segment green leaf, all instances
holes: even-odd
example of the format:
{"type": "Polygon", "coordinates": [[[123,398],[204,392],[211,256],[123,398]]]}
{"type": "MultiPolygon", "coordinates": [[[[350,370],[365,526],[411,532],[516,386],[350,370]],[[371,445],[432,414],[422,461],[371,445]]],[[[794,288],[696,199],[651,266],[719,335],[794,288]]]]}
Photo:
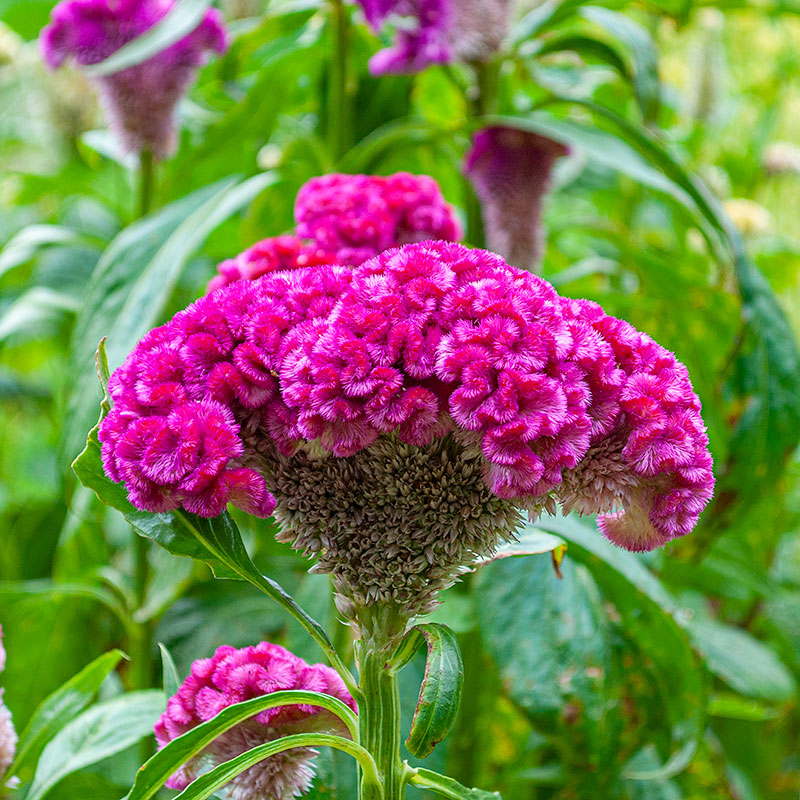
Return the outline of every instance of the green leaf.
{"type": "Polygon", "coordinates": [[[194,31],[201,22],[207,10],[212,4],[212,0],[178,0],[168,13],[158,22],[143,33],[120,48],[102,62],[83,68],[85,72],[93,78],[111,74],[136,65],[146,61],[194,31]]]}
{"type": "Polygon", "coordinates": [[[124,655],[121,650],[113,650],[100,656],[45,698],[34,712],[19,737],[15,759],[9,768],[8,775],[16,774],[26,763],[35,761],[45,744],[71,719],[85,708],[93,699],[107,675],[115,668],[124,655]]]}
{"type": "Polygon", "coordinates": [[[163,747],[138,770],[133,787],[123,800],[147,800],[155,795],[168,778],[185,763],[195,757],[216,738],[237,724],[267,709],[296,704],[319,706],[329,711],[344,722],[353,737],[357,736],[358,722],[354,713],[343,703],[335,697],[315,692],[295,690],[288,690],[264,695],[227,707],[212,719],[202,723],[163,747]]]}
{"type": "Polygon", "coordinates": [[[604,41],[586,35],[568,34],[567,35],[549,38],[537,49],[535,55],[540,56],[559,52],[570,51],[583,56],[588,56],[608,64],[624,78],[630,78],[630,71],[625,61],[613,47],[604,41]]]}
{"type": "Polygon", "coordinates": [[[709,699],[709,714],[714,717],[738,720],[761,722],[777,719],[781,716],[781,712],[773,707],[756,700],[744,698],[739,695],[728,692],[717,692],[709,699]]]}
{"type": "Polygon", "coordinates": [[[622,620],[625,632],[636,642],[642,655],[652,666],[653,680],[669,724],[673,744],[671,754],[661,768],[645,773],[624,774],[623,777],[641,780],[667,778],[679,773],[689,764],[704,729],[707,689],[705,677],[685,627],[685,620],[675,600],[661,583],[634,554],[615,547],[603,537],[592,522],[571,517],[561,518],[547,516],[537,521],[537,526],[563,537],[569,544],[570,560],[580,561],[589,568],[605,597],[613,603],[622,620]]]}
{"type": "Polygon", "coordinates": [[[406,639],[413,650],[406,658],[410,656],[423,639],[427,647],[427,657],[424,675],[415,712],[412,720],[410,732],[405,744],[410,753],[419,758],[425,758],[432,752],[435,746],[449,734],[456,720],[460,703],[464,677],[463,663],[456,635],[446,626],[436,623],[418,624],[408,632],[406,639]]]}
{"type": "Polygon", "coordinates": [[[451,778],[423,768],[417,768],[409,780],[412,784],[421,788],[427,789],[452,800],[503,800],[498,792],[489,792],[477,789],[465,787],[451,778]]]}
{"type": "Polygon", "coordinates": [[[492,554],[480,560],[479,564],[487,564],[500,559],[552,552],[560,565],[566,550],[566,544],[562,538],[527,525],[514,541],[504,543],[492,554]]]}
{"type": "Polygon", "coordinates": [[[158,322],[181,274],[191,256],[215,228],[249,202],[276,179],[274,173],[263,173],[240,183],[234,178],[226,179],[201,189],[134,223],[115,237],[98,262],[77,317],[71,344],[70,367],[73,380],[73,389],[69,402],[64,445],[70,456],[82,447],[82,437],[95,421],[95,410],[87,400],[95,394],[95,372],[92,357],[101,338],[107,336],[108,360],[112,369],[120,365],[136,341],[158,322]]]}
{"type": "Polygon", "coordinates": [[[25,263],[35,256],[39,249],[54,244],[76,243],[81,240],[80,236],[70,228],[54,225],[37,224],[26,227],[20,231],[5,245],[0,253],[0,276],[12,269],[25,263]]]}
{"type": "Polygon", "coordinates": [[[128,693],[91,707],[65,725],[46,746],[39,760],[33,781],[24,800],[41,800],[62,778],[87,766],[94,764],[131,746],[145,736],[152,734],[153,726],[164,709],[166,701],[161,691],[141,691],[128,693]]]}
{"type": "Polygon", "coordinates": [[[44,287],[32,287],[8,306],[0,319],[0,342],[22,335],[38,339],[50,334],[59,329],[63,322],[78,310],[79,302],[71,295],[44,287]]]}
{"type": "Polygon", "coordinates": [[[582,6],[578,12],[581,16],[600,25],[629,47],[632,53],[634,62],[633,83],[638,103],[646,120],[654,120],[658,115],[661,88],[658,75],[658,50],[648,30],[629,16],[613,10],[596,6],[582,6]]]}
{"type": "Polygon", "coordinates": [[[790,671],[769,648],[744,630],[709,619],[693,619],[688,624],[688,629],[697,648],[704,655],[709,670],[738,692],[749,697],[779,703],[790,701],[797,693],[797,685],[790,671]]]}
{"type": "Polygon", "coordinates": [[[165,696],[169,698],[175,695],[179,690],[181,683],[174,661],[169,651],[163,643],[159,642],[158,645],[160,650],[162,661],[162,685],[165,696]]]}

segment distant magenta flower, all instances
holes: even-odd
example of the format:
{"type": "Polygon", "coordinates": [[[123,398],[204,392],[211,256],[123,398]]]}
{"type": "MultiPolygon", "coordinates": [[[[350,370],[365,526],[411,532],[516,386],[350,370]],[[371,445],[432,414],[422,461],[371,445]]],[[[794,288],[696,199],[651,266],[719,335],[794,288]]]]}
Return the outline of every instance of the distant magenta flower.
{"type": "Polygon", "coordinates": [[[455,240],[461,238],[461,229],[452,207],[446,202],[436,181],[427,175],[414,175],[403,172],[388,176],[329,174],[311,179],[299,190],[295,205],[296,232],[299,236],[313,240],[320,248],[336,255],[338,263],[355,266],[389,248],[408,243],[430,239],[455,240]]]}
{"type": "Polygon", "coordinates": [[[377,53],[370,61],[370,69],[373,74],[400,73],[414,73],[434,64],[485,60],[499,50],[508,32],[513,0],[358,0],[371,27],[377,32],[390,20],[397,21],[394,45],[377,53]]]}
{"type": "MultiPolygon", "coordinates": [[[[12,719],[11,713],[3,702],[3,689],[0,689],[0,790],[6,778],[5,774],[14,759],[18,739],[12,719]]],[[[0,625],[0,673],[5,669],[6,655],[2,640],[2,629],[0,625]]]]}
{"type": "Polygon", "coordinates": [[[699,403],[684,368],[673,355],[624,322],[607,316],[595,303],[562,299],[548,283],[491,253],[448,242],[427,241],[389,250],[354,269],[329,264],[277,272],[220,288],[145,338],[111,380],[114,407],[99,430],[107,473],[125,481],[134,504],[154,511],[181,505],[206,516],[217,514],[228,500],[263,516],[273,510],[283,527],[279,537],[318,557],[316,570],[332,573],[344,607],[382,601],[419,613],[468,564],[514,534],[522,509],[535,515],[559,502],[567,509],[602,514],[600,525],[611,540],[628,549],[651,549],[691,530],[712,492],[713,478],[699,403]]]}
{"type": "Polygon", "coordinates": [[[278,271],[337,263],[336,256],[324,250],[317,243],[307,242],[295,236],[285,235],[261,240],[234,258],[225,261],[218,265],[217,274],[209,283],[207,291],[211,292],[220,287],[239,280],[254,280],[266,274],[278,271]]]}
{"type": "Polygon", "coordinates": [[[542,205],[550,185],[552,169],[557,159],[569,153],[564,145],[539,134],[508,127],[493,126],[479,131],[475,136],[465,163],[465,171],[472,182],[482,205],[488,247],[500,254],[511,263],[524,268],[535,269],[541,260],[545,244],[545,236],[542,222],[542,205]]]}
{"type": "MultiPolygon", "coordinates": [[[[146,61],[113,74],[97,78],[101,99],[111,127],[127,151],[149,150],[159,160],[173,153],[176,138],[174,115],[177,103],[194,80],[198,68],[205,62],[208,52],[224,53],[227,43],[221,13],[209,8],[196,30],[146,61]]],[[[54,69],[71,59],[81,67],[99,63],[157,23],[174,6],[174,0],[61,0],[52,11],[50,24],[40,34],[40,48],[45,64],[54,69]]]]}
{"type": "MultiPolygon", "coordinates": [[[[188,676],[175,695],[168,700],[167,709],[155,726],[155,734],[160,748],[199,724],[212,718],[229,706],[246,700],[280,691],[301,689],[323,693],[339,699],[355,711],[356,706],[336,671],[322,664],[310,665],[282,647],[266,642],[239,650],[229,646],[219,647],[211,658],[195,661],[188,676]]],[[[221,735],[199,755],[183,766],[167,783],[168,788],[182,790],[207,769],[229,760],[258,745],[291,734],[314,731],[331,731],[349,737],[349,733],[338,717],[318,706],[294,705],[265,710],[221,735]]],[[[307,791],[313,778],[315,750],[311,748],[296,748],[266,759],[235,778],[224,791],[231,800],[291,800],[307,791]]]]}

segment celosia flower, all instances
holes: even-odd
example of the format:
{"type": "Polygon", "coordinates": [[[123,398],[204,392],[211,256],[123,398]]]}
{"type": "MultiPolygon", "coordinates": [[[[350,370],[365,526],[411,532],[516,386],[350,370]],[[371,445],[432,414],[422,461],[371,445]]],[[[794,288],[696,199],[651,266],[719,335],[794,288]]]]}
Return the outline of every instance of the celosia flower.
{"type": "MultiPolygon", "coordinates": [[[[252,698],[286,690],[305,690],[323,693],[339,699],[356,711],[356,706],[337,673],[323,664],[310,665],[282,647],[264,641],[255,646],[238,649],[228,646],[219,647],[211,658],[195,661],[188,676],[175,695],[168,700],[167,709],[155,726],[155,734],[160,748],[199,724],[212,718],[229,706],[252,698]]],[[[328,731],[349,737],[348,731],[339,718],[320,706],[294,705],[265,710],[221,735],[199,755],[185,765],[166,782],[169,788],[182,790],[207,769],[229,760],[254,747],[290,734],[313,731],[328,731]]],[[[235,800],[289,800],[307,792],[313,779],[315,750],[311,748],[295,748],[268,758],[239,775],[225,789],[226,796],[235,800]]]]}
{"type": "Polygon", "coordinates": [[[403,244],[432,239],[456,241],[461,235],[461,230],[452,208],[445,200],[436,181],[429,176],[398,173],[387,177],[362,175],[330,174],[311,179],[299,191],[295,205],[296,231],[298,235],[312,240],[322,249],[335,255],[338,263],[355,266],[389,248],[403,244]]]}
{"type": "MultiPolygon", "coordinates": [[[[0,787],[2,787],[5,773],[14,760],[17,742],[17,735],[12,720],[11,713],[2,701],[4,689],[0,689],[0,787]]],[[[0,625],[0,673],[5,669],[6,655],[2,640],[2,629],[0,625]]]]}
{"type": "Polygon", "coordinates": [[[305,267],[337,263],[336,256],[324,250],[317,243],[308,243],[296,236],[285,235],[261,240],[236,257],[225,261],[218,265],[217,274],[208,284],[207,291],[211,292],[220,287],[239,280],[254,280],[268,273],[305,267]]]}
{"type": "Polygon", "coordinates": [[[417,72],[432,64],[441,64],[456,61],[478,61],[486,59],[499,50],[508,32],[512,5],[512,0],[358,0],[371,27],[378,32],[389,18],[398,20],[395,43],[393,47],[380,51],[370,60],[370,69],[373,74],[417,72]]]}
{"type": "Polygon", "coordinates": [[[114,479],[124,479],[134,504],[147,509],[183,506],[213,516],[227,500],[268,513],[274,495],[283,539],[318,557],[317,569],[332,574],[344,603],[392,603],[411,614],[430,607],[438,590],[452,582],[460,570],[513,535],[522,509],[534,513],[556,506],[604,514],[600,526],[614,542],[630,549],[651,549],[690,531],[711,494],[713,479],[699,403],[682,364],[647,337],[589,302],[564,300],[546,282],[491,253],[445,242],[422,242],[389,250],[354,269],[329,265],[279,272],[219,289],[149,335],[114,376],[110,386],[115,405],[100,429],[106,471],[114,479]],[[182,447],[185,429],[170,423],[198,407],[230,412],[216,446],[182,447]],[[229,474],[252,493],[228,490],[229,474]],[[206,452],[220,456],[205,469],[206,452]],[[208,482],[196,490],[198,471],[208,482]]]}
{"type": "Polygon", "coordinates": [[[466,158],[465,169],[481,201],[486,233],[487,245],[515,265],[531,269],[537,266],[543,254],[545,237],[542,222],[542,208],[543,200],[550,186],[551,172],[556,159],[567,154],[565,145],[538,134],[509,127],[493,126],[480,131],[475,135],[472,148],[466,158]]]}
{"type": "MultiPolygon", "coordinates": [[[[158,159],[164,158],[173,152],[176,138],[174,117],[175,107],[194,79],[198,68],[204,63],[209,51],[223,53],[227,46],[222,17],[216,9],[209,9],[196,29],[180,40],[146,61],[115,73],[98,78],[99,92],[111,127],[127,151],[149,150],[158,159]]],[[[172,8],[175,0],[62,0],[52,11],[50,24],[43,29],[40,38],[40,50],[47,65],[55,70],[70,58],[81,67],[99,63],[161,20],[172,8]]]]}

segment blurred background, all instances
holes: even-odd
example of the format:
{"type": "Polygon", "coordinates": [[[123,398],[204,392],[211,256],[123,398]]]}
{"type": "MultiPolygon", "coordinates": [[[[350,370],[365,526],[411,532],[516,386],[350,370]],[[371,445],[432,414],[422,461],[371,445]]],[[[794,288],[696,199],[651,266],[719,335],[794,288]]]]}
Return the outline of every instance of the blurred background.
{"type": "MultiPolygon", "coordinates": [[[[497,111],[570,143],[571,157],[559,161],[545,213],[548,242],[541,273],[564,295],[592,298],[666,345],[686,364],[703,404],[718,476],[717,494],[694,534],[646,557],[610,551],[587,520],[541,520],[569,544],[558,581],[547,556],[496,561],[450,590],[434,617],[456,629],[466,658],[466,698],[454,735],[427,760],[465,783],[499,790],[504,798],[628,798],[632,800],[784,800],[800,793],[800,500],[798,339],[800,323],[800,7],[789,0],[706,2],[520,3],[510,51],[500,65],[497,111]]],[[[135,162],[121,154],[102,121],[93,88],[77,70],[46,71],[35,42],[54,4],[48,0],[0,0],[0,617],[9,661],[0,681],[19,731],[46,695],[108,648],[130,646],[131,620],[169,648],[181,674],[220,644],[247,645],[268,637],[317,662],[315,645],[248,586],[212,579],[206,567],[152,548],[144,602],[133,597],[131,534],[122,517],[79,488],[70,467],[99,411],[93,352],[103,334],[117,363],[143,333],[201,294],[218,263],[262,238],[290,230],[296,190],[310,177],[332,171],[386,174],[401,170],[433,175],[468,227],[467,242],[484,243],[474,194],[460,167],[476,120],[472,72],[465,66],[432,67],[414,76],[369,76],[367,60],[381,45],[356,7],[346,7],[350,22],[347,85],[349,108],[339,145],[331,145],[331,28],[324,2],[222,1],[233,39],[230,51],[207,66],[181,109],[180,148],[157,172],[155,211],[125,238],[136,215],[135,162]],[[272,177],[256,185],[246,180],[265,171],[272,177]]],[[[264,572],[282,582],[314,616],[337,628],[326,577],[306,575],[306,559],[275,543],[268,526],[238,515],[251,552],[264,572]]],[[[47,794],[51,798],[118,798],[128,789],[140,751],[130,747],[70,774],[47,794]]],[[[314,797],[353,797],[350,764],[326,755],[314,797]]],[[[105,698],[129,688],[132,678],[124,665],[100,687],[105,698]]],[[[412,710],[422,664],[403,674],[412,710]]],[[[36,765],[31,759],[18,773],[24,789],[36,765]]],[[[155,651],[151,686],[162,685],[155,651]]]]}

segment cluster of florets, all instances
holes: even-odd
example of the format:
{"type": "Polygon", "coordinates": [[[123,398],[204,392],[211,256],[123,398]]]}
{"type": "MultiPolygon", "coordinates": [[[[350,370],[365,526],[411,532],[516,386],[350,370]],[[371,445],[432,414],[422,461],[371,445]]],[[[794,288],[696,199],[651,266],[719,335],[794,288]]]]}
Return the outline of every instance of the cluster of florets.
{"type": "MultiPolygon", "coordinates": [[[[169,699],[166,710],[154,727],[159,748],[200,724],[214,717],[227,707],[253,698],[285,690],[307,690],[326,694],[339,699],[356,712],[356,705],[339,676],[333,669],[321,664],[310,665],[282,647],[266,642],[239,650],[229,646],[219,647],[211,658],[195,661],[188,676],[175,695],[169,699]]],[[[227,761],[256,746],[291,734],[312,731],[326,731],[349,737],[348,731],[339,718],[321,707],[297,704],[264,710],[218,737],[199,755],[185,765],[166,782],[169,788],[183,790],[206,769],[227,761]]],[[[268,758],[239,775],[225,787],[226,796],[238,800],[290,800],[307,791],[314,774],[314,750],[310,748],[295,748],[268,758]]]]}
{"type": "Polygon", "coordinates": [[[331,265],[281,271],[220,288],[144,339],[108,385],[115,404],[100,429],[105,467],[111,479],[125,481],[133,504],[155,512],[180,506],[209,517],[220,513],[228,501],[263,517],[278,503],[277,515],[297,547],[320,555],[320,567],[341,578],[341,592],[357,600],[399,600],[394,594],[433,577],[444,585],[439,569],[445,564],[451,575],[513,531],[516,508],[536,513],[560,501],[565,508],[605,514],[600,523],[611,540],[630,549],[651,549],[691,530],[712,492],[711,460],[699,405],[684,367],[669,352],[626,323],[606,315],[595,303],[562,299],[548,283],[493,254],[446,242],[423,242],[389,250],[354,269],[331,265]],[[461,549],[442,533],[442,549],[433,548],[428,533],[449,527],[461,549]],[[425,478],[425,462],[442,473],[435,488],[425,478]],[[355,523],[334,513],[339,499],[355,523]],[[403,569],[415,579],[405,582],[389,575],[403,569]],[[404,554],[387,570],[387,552],[404,554]]]}
{"type": "MultiPolygon", "coordinates": [[[[98,77],[98,86],[110,125],[127,151],[149,150],[156,158],[164,158],[174,151],[176,137],[174,118],[175,107],[194,79],[198,68],[204,63],[209,52],[223,53],[228,45],[221,14],[216,9],[209,9],[191,33],[145,61],[115,73],[98,77]]],[[[40,37],[40,48],[44,62],[54,70],[70,58],[81,67],[99,63],[159,22],[173,7],[175,0],[62,0],[52,11],[50,24],[44,28],[40,37]]]]}
{"type": "Polygon", "coordinates": [[[551,182],[551,172],[557,159],[568,154],[568,150],[563,144],[533,132],[502,126],[492,126],[483,129],[476,134],[465,162],[465,171],[473,184],[481,203],[485,227],[487,246],[515,265],[535,270],[541,260],[544,249],[545,237],[542,221],[543,202],[551,182]]]}
{"type": "Polygon", "coordinates": [[[311,179],[299,190],[295,205],[296,228],[298,235],[312,240],[328,252],[335,253],[339,263],[355,266],[391,247],[431,239],[454,241],[460,238],[461,230],[452,208],[445,200],[436,181],[432,177],[401,172],[388,176],[330,174],[311,179]]]}
{"type": "MultiPolygon", "coordinates": [[[[3,689],[0,689],[0,790],[4,784],[6,778],[5,774],[14,760],[18,738],[14,727],[10,710],[6,706],[3,701],[3,689]]],[[[3,645],[3,637],[2,629],[0,625],[0,673],[5,669],[6,661],[6,652],[3,645]]]]}
{"type": "Polygon", "coordinates": [[[372,29],[378,33],[389,19],[404,20],[398,24],[393,46],[380,51],[370,60],[370,70],[374,74],[418,72],[430,65],[462,61],[484,60],[499,50],[508,32],[513,0],[358,0],[372,29]]]}
{"type": "Polygon", "coordinates": [[[453,208],[446,201],[436,181],[432,177],[401,172],[388,176],[331,174],[311,179],[299,191],[295,206],[296,234],[268,238],[255,244],[236,257],[222,262],[217,268],[217,274],[208,285],[209,292],[240,279],[252,280],[275,271],[333,264],[356,266],[386,249],[410,242],[437,239],[454,241],[461,237],[461,229],[453,208]]]}

